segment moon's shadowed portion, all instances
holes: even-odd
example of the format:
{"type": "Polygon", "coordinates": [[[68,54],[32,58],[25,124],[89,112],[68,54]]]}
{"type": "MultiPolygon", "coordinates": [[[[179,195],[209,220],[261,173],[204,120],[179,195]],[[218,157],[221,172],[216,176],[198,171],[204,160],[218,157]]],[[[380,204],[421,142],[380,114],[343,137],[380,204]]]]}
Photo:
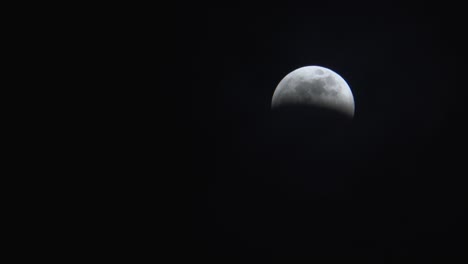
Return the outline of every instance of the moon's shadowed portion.
{"type": "Polygon", "coordinates": [[[331,141],[335,142],[342,133],[346,132],[346,130],[352,122],[352,117],[343,113],[333,109],[309,105],[289,105],[276,107],[272,111],[272,131],[277,143],[297,146],[297,145],[309,147],[312,144],[318,147],[319,145],[326,144],[331,141]]]}
{"type": "Polygon", "coordinates": [[[331,194],[337,192],[341,187],[342,177],[346,176],[348,147],[347,138],[351,130],[352,117],[335,110],[315,106],[299,105],[289,105],[272,109],[271,124],[271,136],[270,141],[273,154],[278,163],[286,171],[279,177],[296,183],[288,186],[292,188],[291,193],[297,193],[300,189],[304,189],[310,194],[317,192],[331,194]]]}

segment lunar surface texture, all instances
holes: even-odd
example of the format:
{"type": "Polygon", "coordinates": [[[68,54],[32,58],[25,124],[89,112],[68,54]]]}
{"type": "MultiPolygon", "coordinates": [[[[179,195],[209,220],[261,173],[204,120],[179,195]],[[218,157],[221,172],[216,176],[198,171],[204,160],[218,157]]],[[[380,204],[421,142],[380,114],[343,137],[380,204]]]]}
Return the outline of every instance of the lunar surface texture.
{"type": "Polygon", "coordinates": [[[286,75],[279,83],[274,92],[271,105],[272,110],[291,109],[296,109],[296,112],[310,111],[331,113],[335,116],[339,116],[348,119],[353,119],[355,108],[353,95],[350,88],[345,80],[335,72],[327,68],[319,66],[306,66],[297,69],[286,75]]]}

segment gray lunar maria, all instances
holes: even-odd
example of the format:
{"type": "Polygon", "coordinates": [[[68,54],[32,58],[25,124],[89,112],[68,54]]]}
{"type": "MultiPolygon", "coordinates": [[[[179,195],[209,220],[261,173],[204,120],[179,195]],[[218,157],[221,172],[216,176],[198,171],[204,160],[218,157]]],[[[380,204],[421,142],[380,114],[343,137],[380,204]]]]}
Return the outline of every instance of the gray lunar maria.
{"type": "Polygon", "coordinates": [[[344,79],[335,72],[327,68],[316,66],[305,66],[297,69],[286,75],[279,83],[274,92],[272,100],[272,109],[276,109],[285,106],[311,106],[339,112],[351,118],[353,117],[355,108],[353,95],[350,88],[344,79]]]}

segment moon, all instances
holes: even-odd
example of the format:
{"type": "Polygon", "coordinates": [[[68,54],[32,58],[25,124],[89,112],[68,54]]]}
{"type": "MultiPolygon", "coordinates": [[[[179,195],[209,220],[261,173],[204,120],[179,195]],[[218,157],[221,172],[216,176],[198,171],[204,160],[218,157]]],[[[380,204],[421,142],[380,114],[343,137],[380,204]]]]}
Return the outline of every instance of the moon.
{"type": "Polygon", "coordinates": [[[272,99],[271,108],[274,110],[289,109],[293,108],[298,109],[314,109],[315,112],[327,113],[331,112],[346,119],[353,119],[355,110],[354,99],[351,89],[345,80],[337,73],[327,68],[319,66],[306,66],[297,69],[289,73],[280,81],[275,90],[272,99]]]}

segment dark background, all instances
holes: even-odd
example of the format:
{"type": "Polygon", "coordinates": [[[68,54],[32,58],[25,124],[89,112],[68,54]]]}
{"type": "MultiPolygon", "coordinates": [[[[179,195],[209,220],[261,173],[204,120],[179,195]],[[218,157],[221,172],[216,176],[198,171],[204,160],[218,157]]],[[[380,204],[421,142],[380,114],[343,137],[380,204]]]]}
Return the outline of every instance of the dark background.
{"type": "Polygon", "coordinates": [[[280,5],[264,7],[253,6],[221,8],[186,6],[177,13],[177,43],[179,63],[178,76],[189,83],[180,86],[181,93],[187,89],[191,90],[191,165],[187,183],[190,191],[190,233],[184,240],[180,254],[188,255],[189,259],[217,263],[312,263],[316,261],[323,263],[464,263],[466,259],[466,168],[465,87],[463,24],[462,9],[449,3],[398,2],[311,1],[304,3],[285,2],[280,5]],[[289,72],[306,65],[320,65],[334,70],[346,80],[353,91],[356,108],[354,122],[340,134],[323,138],[312,136],[295,137],[294,130],[284,137],[276,137],[270,109],[271,98],[278,82],[289,72]]]}

